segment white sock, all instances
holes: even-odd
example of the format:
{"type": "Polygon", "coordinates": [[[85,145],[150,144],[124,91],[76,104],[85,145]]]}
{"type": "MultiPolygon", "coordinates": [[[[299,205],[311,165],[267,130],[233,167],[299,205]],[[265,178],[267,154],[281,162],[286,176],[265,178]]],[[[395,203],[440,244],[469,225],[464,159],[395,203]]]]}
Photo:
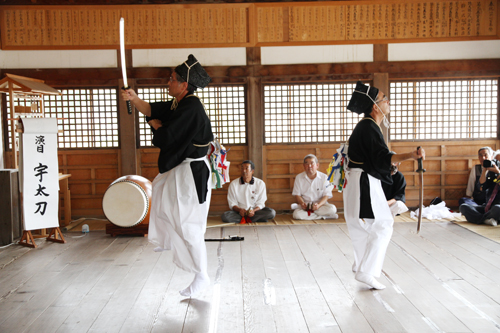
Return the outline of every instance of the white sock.
{"type": "Polygon", "coordinates": [[[368,285],[372,288],[381,290],[386,288],[386,286],[377,281],[373,276],[362,272],[357,272],[355,276],[355,279],[360,282],[364,283],[368,285]]]}
{"type": "Polygon", "coordinates": [[[194,278],[191,284],[186,288],[180,291],[179,290],[180,295],[187,297],[191,297],[196,295],[198,293],[205,289],[210,283],[210,279],[206,273],[197,273],[194,278]]]}
{"type": "Polygon", "coordinates": [[[166,250],[161,247],[156,247],[155,249],[154,247],[154,252],[161,252],[166,250]]]}

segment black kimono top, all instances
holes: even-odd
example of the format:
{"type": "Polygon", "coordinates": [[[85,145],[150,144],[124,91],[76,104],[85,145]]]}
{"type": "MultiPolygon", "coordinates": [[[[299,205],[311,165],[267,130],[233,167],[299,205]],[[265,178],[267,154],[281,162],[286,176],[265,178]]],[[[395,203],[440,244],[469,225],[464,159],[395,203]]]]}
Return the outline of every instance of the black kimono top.
{"type": "Polygon", "coordinates": [[[380,126],[375,121],[372,117],[366,115],[356,126],[353,131],[349,140],[348,156],[349,158],[349,168],[360,168],[365,172],[361,174],[360,183],[360,193],[361,197],[359,218],[374,218],[373,212],[371,207],[370,188],[367,174],[379,179],[383,183],[392,184],[391,171],[390,172],[391,160],[393,154],[388,148],[384,140],[380,126]]]}
{"type": "Polygon", "coordinates": [[[160,152],[158,162],[159,172],[164,173],[172,169],[178,165],[186,158],[200,158],[207,154],[208,146],[198,147],[194,145],[206,145],[214,139],[210,122],[203,105],[197,96],[193,95],[187,95],[179,101],[177,108],[171,111],[172,100],[165,102],[150,103],[151,107],[151,117],[146,117],[147,121],[154,119],[158,119],[162,121],[162,126],[157,130],[153,129],[153,145],[160,148],[160,152]]]}
{"type": "Polygon", "coordinates": [[[382,187],[384,191],[387,200],[396,199],[394,200],[405,202],[405,194],[406,182],[404,177],[401,172],[397,171],[394,175],[391,176],[393,181],[392,185],[382,182],[382,187]]]}

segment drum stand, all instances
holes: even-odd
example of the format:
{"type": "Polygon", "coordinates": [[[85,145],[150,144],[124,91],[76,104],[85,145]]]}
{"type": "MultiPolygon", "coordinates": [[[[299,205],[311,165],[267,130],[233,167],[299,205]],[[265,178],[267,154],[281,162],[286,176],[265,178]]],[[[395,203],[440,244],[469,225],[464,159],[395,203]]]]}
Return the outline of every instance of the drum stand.
{"type": "Polygon", "coordinates": [[[111,223],[107,223],[109,224],[106,224],[106,234],[110,234],[111,237],[114,237],[118,235],[131,235],[147,237],[148,232],[149,223],[146,224],[142,223],[134,226],[132,227],[123,227],[117,226],[111,223]]]}

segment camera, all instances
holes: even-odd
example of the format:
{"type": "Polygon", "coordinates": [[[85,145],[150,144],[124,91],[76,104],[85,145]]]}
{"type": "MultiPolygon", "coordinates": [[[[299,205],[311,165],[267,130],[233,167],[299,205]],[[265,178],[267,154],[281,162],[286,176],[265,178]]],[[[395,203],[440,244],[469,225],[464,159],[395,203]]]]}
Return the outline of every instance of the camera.
{"type": "Polygon", "coordinates": [[[493,167],[493,162],[490,160],[484,160],[483,163],[483,167],[488,168],[493,167]]]}

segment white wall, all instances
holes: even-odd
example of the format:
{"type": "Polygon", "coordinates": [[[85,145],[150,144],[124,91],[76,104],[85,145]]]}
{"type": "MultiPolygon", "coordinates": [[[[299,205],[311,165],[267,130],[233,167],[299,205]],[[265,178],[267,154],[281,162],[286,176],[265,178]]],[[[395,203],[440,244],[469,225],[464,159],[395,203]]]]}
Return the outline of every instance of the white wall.
{"type": "Polygon", "coordinates": [[[481,59],[500,58],[500,40],[493,40],[491,41],[473,41],[451,42],[429,43],[411,43],[389,44],[388,49],[388,61],[414,61],[437,60],[481,59]]]}
{"type": "Polygon", "coordinates": [[[193,54],[200,63],[204,66],[246,66],[246,48],[242,47],[236,48],[208,48],[186,49],[143,49],[133,50],[132,54],[133,60],[133,67],[173,67],[185,62],[189,54],[193,54]]]}
{"type": "MultiPolygon", "coordinates": [[[[117,50],[66,50],[44,51],[6,51],[0,50],[0,68],[27,69],[34,68],[114,68],[118,67],[117,50]]],[[[373,62],[373,44],[362,44],[360,45],[329,45],[305,46],[261,47],[261,61],[263,65],[360,62],[373,62]]],[[[473,59],[500,58],[500,39],[490,41],[474,41],[454,42],[389,44],[389,61],[449,60],[460,59],[473,59]]],[[[132,50],[133,58],[133,67],[172,67],[184,62],[191,53],[205,66],[246,66],[246,50],[243,46],[234,48],[154,49],[140,49],[132,50]]]]}
{"type": "Polygon", "coordinates": [[[113,68],[118,66],[117,55],[117,50],[67,50],[17,51],[8,51],[0,50],[0,68],[24,69],[47,68],[113,68]]]}
{"type": "Polygon", "coordinates": [[[308,46],[261,47],[261,64],[266,65],[293,64],[335,63],[358,62],[373,62],[373,45],[369,44],[364,44],[360,45],[330,45],[308,46]]]}

